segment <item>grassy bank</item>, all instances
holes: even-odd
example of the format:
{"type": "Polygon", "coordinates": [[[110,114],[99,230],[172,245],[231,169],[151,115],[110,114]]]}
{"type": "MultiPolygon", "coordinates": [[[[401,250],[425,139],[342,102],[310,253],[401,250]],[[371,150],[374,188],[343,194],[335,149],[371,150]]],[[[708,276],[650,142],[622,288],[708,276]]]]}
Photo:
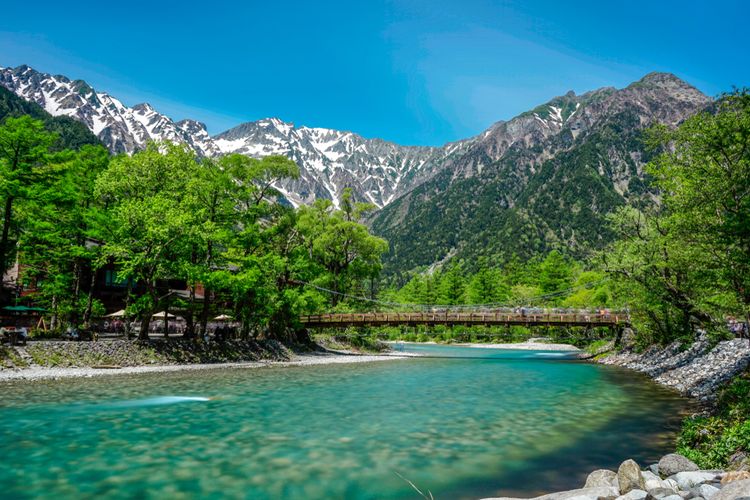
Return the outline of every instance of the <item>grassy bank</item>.
{"type": "Polygon", "coordinates": [[[715,410],[710,416],[695,416],[685,420],[677,442],[677,451],[695,462],[704,469],[727,468],[739,468],[743,462],[750,468],[750,370],[734,379],[720,391],[715,410]]]}

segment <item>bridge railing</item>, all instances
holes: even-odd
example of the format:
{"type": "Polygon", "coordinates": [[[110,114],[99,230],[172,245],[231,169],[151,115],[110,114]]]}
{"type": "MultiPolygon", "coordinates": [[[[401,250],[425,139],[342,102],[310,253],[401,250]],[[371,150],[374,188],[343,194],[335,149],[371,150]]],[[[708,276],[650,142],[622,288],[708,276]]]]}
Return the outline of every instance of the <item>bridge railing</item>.
{"type": "Polygon", "coordinates": [[[477,324],[550,325],[555,324],[568,325],[572,324],[589,325],[616,325],[629,323],[629,316],[625,311],[603,312],[577,311],[573,312],[545,312],[529,314],[524,312],[492,311],[464,312],[446,311],[428,312],[380,312],[358,313],[335,313],[301,316],[300,320],[303,324],[317,326],[344,324],[348,325],[409,324],[457,324],[464,323],[477,324]]]}

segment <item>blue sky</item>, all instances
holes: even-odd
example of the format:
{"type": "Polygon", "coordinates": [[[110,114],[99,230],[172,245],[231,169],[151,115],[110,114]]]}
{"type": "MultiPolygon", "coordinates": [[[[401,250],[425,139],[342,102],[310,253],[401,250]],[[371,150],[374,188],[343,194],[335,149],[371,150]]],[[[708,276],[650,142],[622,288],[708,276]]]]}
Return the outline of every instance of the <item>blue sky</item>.
{"type": "Polygon", "coordinates": [[[604,86],[622,87],[652,71],[671,71],[711,96],[735,86],[750,86],[750,58],[744,30],[750,15],[750,1],[548,1],[366,1],[296,2],[250,1],[176,2],[122,2],[7,2],[0,17],[0,67],[28,64],[41,71],[80,78],[132,105],[146,101],[174,119],[195,118],[205,122],[213,134],[243,122],[273,116],[302,125],[342,129],[406,144],[436,145],[477,134],[495,121],[510,118],[571,89],[579,93],[604,86]]]}

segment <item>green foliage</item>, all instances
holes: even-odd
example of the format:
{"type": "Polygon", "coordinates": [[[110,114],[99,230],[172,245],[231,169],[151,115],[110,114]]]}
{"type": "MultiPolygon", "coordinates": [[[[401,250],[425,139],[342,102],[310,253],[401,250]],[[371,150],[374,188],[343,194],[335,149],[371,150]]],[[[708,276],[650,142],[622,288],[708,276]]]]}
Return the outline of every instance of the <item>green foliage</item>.
{"type": "MultiPolygon", "coordinates": [[[[188,336],[205,331],[208,319],[218,310],[231,312],[242,325],[242,335],[265,335],[294,342],[297,315],[322,310],[341,301],[299,284],[308,281],[335,287],[340,293],[372,291],[381,267],[380,258],[388,244],[374,236],[358,221],[373,207],[353,203],[350,192],[345,193],[339,210],[323,203],[297,211],[278,204],[275,186],[280,180],[299,177],[298,165],[282,155],[256,159],[238,155],[200,159],[184,145],[152,144],[131,156],[111,157],[101,146],[84,145],[78,150],[56,151],[59,137],[45,129],[45,123],[26,116],[8,117],[0,128],[0,195],[2,222],[0,268],[10,267],[18,248],[23,264],[23,280],[33,294],[31,298],[51,311],[55,331],[69,324],[88,326],[89,320],[106,312],[94,296],[97,270],[113,264],[119,279],[127,285],[126,311],[141,322],[141,336],[146,338],[152,314],[165,307],[178,308],[188,322],[188,336]],[[176,298],[168,282],[180,278],[188,283],[188,297],[176,298]],[[201,285],[206,292],[202,298],[194,291],[201,285]]],[[[38,111],[6,98],[3,113],[34,113],[38,111]]]]}
{"type": "Polygon", "coordinates": [[[47,186],[36,184],[38,194],[25,208],[25,229],[18,243],[24,265],[23,279],[28,284],[34,284],[36,302],[58,315],[70,316],[72,322],[77,323],[79,318],[86,322],[97,313],[95,300],[83,296],[82,292],[86,263],[95,260],[100,247],[90,244],[100,236],[96,229],[101,213],[94,194],[94,180],[107,166],[110,157],[103,147],[86,145],[77,152],[62,156],[54,181],[47,186]]]}
{"type": "Polygon", "coordinates": [[[498,303],[507,301],[510,295],[510,290],[508,286],[504,281],[501,270],[493,268],[479,270],[472,278],[469,283],[467,291],[468,301],[471,304],[485,304],[498,303]]]}
{"type": "Polygon", "coordinates": [[[663,152],[646,167],[662,195],[662,204],[641,209],[623,208],[611,217],[611,226],[619,238],[603,256],[606,271],[616,279],[614,289],[617,294],[629,298],[643,343],[658,342],[663,343],[682,338],[689,339],[696,328],[720,328],[726,315],[734,315],[746,321],[750,318],[750,193],[745,187],[750,184],[750,152],[747,147],[750,136],[750,95],[744,90],[721,97],[714,114],[702,113],[690,118],[674,131],[661,127],[653,130],[651,139],[663,152]]]}
{"type": "Polygon", "coordinates": [[[54,150],[73,149],[78,149],[85,145],[101,145],[100,141],[90,132],[86,125],[70,117],[64,116],[53,117],[37,104],[25,100],[4,87],[0,86],[0,124],[7,117],[13,117],[28,116],[43,122],[46,130],[56,134],[57,139],[54,145],[54,150]]]}
{"type": "Polygon", "coordinates": [[[360,203],[353,203],[351,189],[346,189],[340,202],[341,209],[335,210],[329,200],[317,200],[311,207],[300,207],[297,226],[303,242],[313,262],[328,273],[324,283],[334,291],[333,306],[337,305],[343,296],[355,287],[354,282],[377,276],[381,269],[380,257],[387,249],[387,242],[370,234],[366,226],[360,222],[366,213],[374,209],[372,205],[360,203]]]}
{"type": "Polygon", "coordinates": [[[708,417],[694,417],[685,420],[677,445],[678,452],[686,456],[697,463],[701,468],[708,469],[725,468],[729,463],[730,457],[738,451],[750,452],[750,373],[743,376],[738,377],[720,391],[715,415],[708,417]]]}
{"type": "Polygon", "coordinates": [[[20,223],[18,211],[23,209],[23,204],[36,199],[53,183],[58,174],[54,159],[49,152],[57,136],[46,131],[42,122],[26,116],[7,118],[0,128],[0,208],[2,216],[2,225],[0,229],[0,275],[10,267],[14,257],[15,244],[14,237],[18,236],[20,223]]]}

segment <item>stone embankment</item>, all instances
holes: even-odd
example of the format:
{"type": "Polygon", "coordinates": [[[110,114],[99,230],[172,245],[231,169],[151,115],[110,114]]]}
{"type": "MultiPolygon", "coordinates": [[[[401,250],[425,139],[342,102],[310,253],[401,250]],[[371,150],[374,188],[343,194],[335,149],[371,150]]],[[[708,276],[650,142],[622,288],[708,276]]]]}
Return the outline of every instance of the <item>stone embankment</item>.
{"type": "Polygon", "coordinates": [[[663,348],[654,346],[641,353],[626,351],[597,359],[600,363],[624,367],[645,373],[659,383],[677,390],[681,393],[710,405],[714,401],[718,389],[727,382],[750,367],[750,341],[746,339],[736,339],[720,342],[712,347],[708,340],[702,339],[697,341],[685,350],[678,342],[663,348]]]}
{"type": "MultiPolygon", "coordinates": [[[[643,470],[634,460],[627,460],[621,464],[617,471],[605,470],[596,470],[590,474],[582,488],[535,497],[536,500],[727,500],[750,499],[750,472],[743,470],[730,471],[700,470],[696,464],[681,455],[671,454],[662,458],[658,464],[654,464],[643,470]]],[[[518,500],[508,497],[500,497],[492,500],[518,500]]]]}
{"type": "Polygon", "coordinates": [[[47,341],[30,342],[26,345],[3,349],[0,353],[0,369],[22,369],[30,367],[126,367],[156,365],[207,364],[258,361],[264,360],[275,361],[288,361],[294,355],[288,348],[276,341],[236,341],[201,343],[174,339],[145,341],[119,340],[89,342],[47,341]]]}

